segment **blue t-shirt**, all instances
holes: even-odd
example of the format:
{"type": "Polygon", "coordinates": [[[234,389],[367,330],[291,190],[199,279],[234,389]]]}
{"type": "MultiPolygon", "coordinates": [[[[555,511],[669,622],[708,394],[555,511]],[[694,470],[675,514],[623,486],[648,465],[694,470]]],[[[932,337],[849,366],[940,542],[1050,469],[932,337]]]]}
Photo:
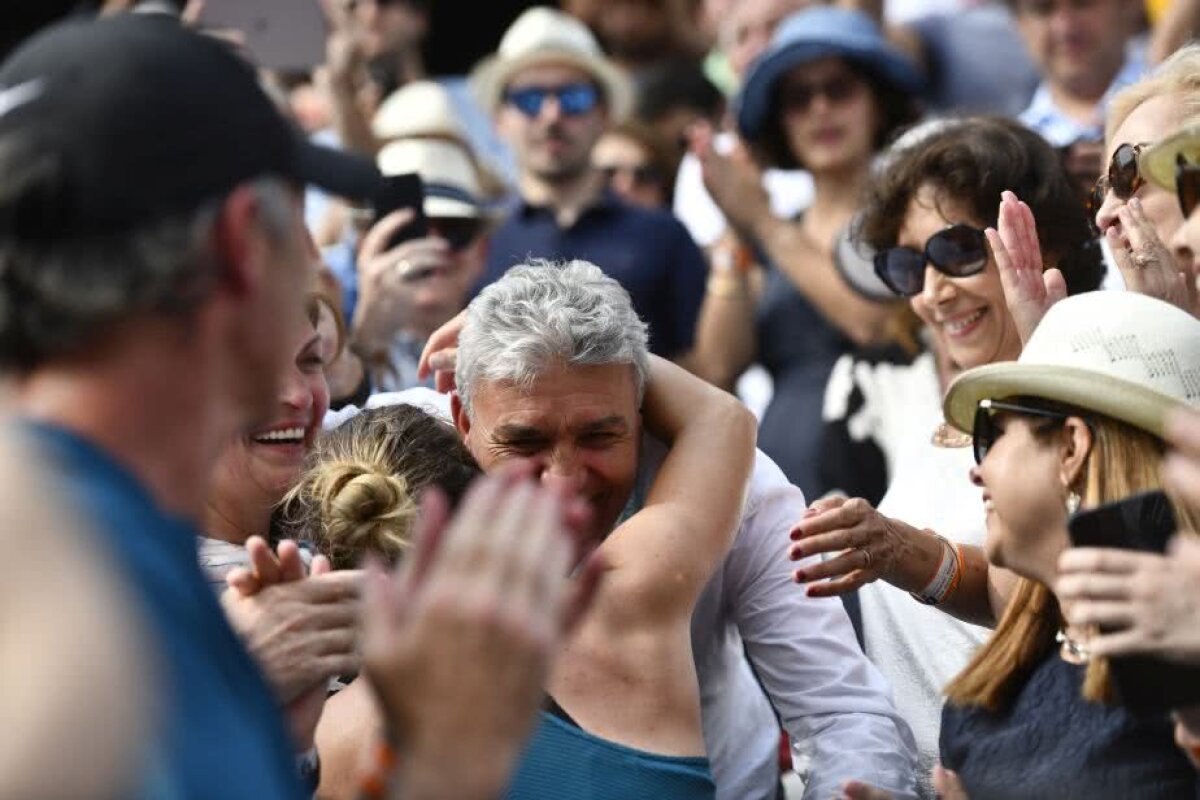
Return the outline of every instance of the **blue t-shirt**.
{"type": "Polygon", "coordinates": [[[561,260],[582,259],[593,263],[628,290],[636,313],[649,325],[651,352],[672,359],[691,349],[699,311],[704,296],[707,267],[705,258],[683,225],[667,211],[650,210],[623,203],[607,191],[597,203],[586,210],[570,228],[560,228],[552,210],[521,202],[493,234],[481,288],[499,279],[511,267],[532,258],[561,260]]]}
{"type": "Polygon", "coordinates": [[[518,764],[504,800],[626,800],[630,798],[653,798],[657,800],[712,800],[716,794],[707,757],[668,756],[645,752],[597,737],[550,713],[542,711],[538,725],[518,764]]]}
{"type": "Polygon", "coordinates": [[[149,633],[160,690],[157,722],[136,797],[158,800],[234,800],[295,800],[303,796],[296,773],[293,749],[277,705],[259,669],[231,629],[199,565],[197,555],[198,530],[189,522],[165,513],[131,474],[95,445],[66,430],[42,424],[22,424],[37,451],[45,456],[58,489],[111,555],[121,577],[131,589],[149,633]]]}

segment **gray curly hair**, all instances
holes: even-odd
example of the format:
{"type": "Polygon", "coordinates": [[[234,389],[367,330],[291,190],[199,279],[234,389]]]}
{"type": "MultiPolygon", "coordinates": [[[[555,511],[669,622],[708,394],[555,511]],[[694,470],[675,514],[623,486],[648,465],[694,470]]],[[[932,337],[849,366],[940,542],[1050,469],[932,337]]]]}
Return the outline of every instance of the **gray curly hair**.
{"type": "Polygon", "coordinates": [[[464,411],[471,417],[473,394],[480,380],[506,381],[528,389],[543,371],[556,364],[579,365],[629,364],[633,367],[639,405],[643,396],[648,368],[648,326],[636,315],[627,291],[593,264],[582,260],[563,262],[535,259],[510,268],[500,280],[486,288],[471,302],[459,341],[455,378],[464,411]]]}

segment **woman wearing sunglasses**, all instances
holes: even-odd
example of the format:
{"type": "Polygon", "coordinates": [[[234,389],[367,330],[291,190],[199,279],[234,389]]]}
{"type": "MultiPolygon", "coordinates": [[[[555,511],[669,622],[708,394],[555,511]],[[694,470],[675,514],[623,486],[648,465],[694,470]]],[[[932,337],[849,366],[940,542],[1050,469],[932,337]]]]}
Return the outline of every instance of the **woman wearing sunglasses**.
{"type": "MultiPolygon", "coordinates": [[[[972,432],[976,462],[970,480],[982,489],[987,528],[985,547],[989,562],[1020,575],[1012,599],[988,642],[948,687],[942,723],[941,752],[944,766],[956,772],[968,796],[980,798],[1193,798],[1200,787],[1196,771],[1174,745],[1169,715],[1125,710],[1119,702],[1110,663],[1089,653],[1090,629],[1074,625],[1073,608],[1054,592],[1059,558],[1071,545],[1067,522],[1072,513],[1162,488],[1163,427],[1168,414],[1200,402],[1200,322],[1172,305],[1131,292],[1094,292],[1060,302],[1047,313],[1017,362],[982,366],[964,373],[951,385],[945,400],[946,419],[959,430],[972,432]]],[[[1181,532],[1194,536],[1200,523],[1196,510],[1171,502],[1181,532]]]]}
{"type": "Polygon", "coordinates": [[[1091,211],[1128,289],[1158,297],[1195,313],[1198,309],[1195,294],[1195,273],[1173,258],[1167,246],[1184,220],[1171,193],[1147,178],[1138,166],[1147,148],[1167,133],[1200,120],[1200,43],[1182,47],[1145,79],[1119,93],[1110,104],[1107,127],[1107,170],[1097,183],[1091,199],[1091,211]]]}
{"type": "MultiPolygon", "coordinates": [[[[1093,655],[1116,656],[1145,655],[1200,666],[1200,541],[1182,539],[1175,541],[1168,555],[1108,549],[1083,549],[1067,551],[1059,560],[1060,579],[1054,589],[1068,611],[1072,624],[1102,626],[1105,634],[1089,638],[1088,646],[1093,655]]],[[[1200,126],[1190,126],[1144,151],[1141,165],[1144,178],[1175,194],[1185,220],[1171,243],[1182,267],[1190,266],[1200,247],[1200,126]]],[[[1191,463],[1176,456],[1176,466],[1166,470],[1169,485],[1190,501],[1193,512],[1200,507],[1200,483],[1196,483],[1194,471],[1200,442],[1200,417],[1181,414],[1167,426],[1170,443],[1192,459],[1191,463]],[[1178,480],[1182,465],[1184,480],[1178,480]]],[[[1200,707],[1180,710],[1176,737],[1194,763],[1200,765],[1200,707]]]]}
{"type": "Polygon", "coordinates": [[[1056,152],[1034,132],[1008,120],[980,118],[953,123],[898,153],[879,177],[862,219],[860,237],[875,250],[878,275],[898,294],[908,298],[912,310],[925,322],[931,350],[908,366],[876,365],[864,359],[838,365],[826,396],[827,417],[843,411],[852,434],[864,448],[858,452],[863,467],[874,462],[887,477],[888,487],[876,510],[863,498],[819,500],[793,532],[793,560],[825,555],[828,561],[799,563],[796,576],[810,595],[829,596],[859,590],[865,651],[893,685],[897,706],[915,733],[926,797],[934,796],[927,777],[936,762],[942,688],[981,644],[1008,587],[1002,573],[989,574],[981,549],[984,521],[978,493],[962,478],[972,463],[965,447],[939,448],[936,444],[966,445],[945,426],[941,410],[942,392],[955,371],[1017,358],[1022,347],[984,230],[998,224],[998,203],[1003,191],[1019,192],[1035,214],[1048,262],[1058,267],[1072,293],[1097,288],[1103,270],[1084,214],[1056,152]]]}
{"type": "Polygon", "coordinates": [[[776,218],[749,155],[740,160],[719,155],[703,142],[696,143],[707,187],[733,231],[714,247],[713,267],[697,330],[693,368],[709,381],[730,389],[744,370],[758,361],[774,379],[774,394],[762,420],[759,442],[792,482],[813,497],[823,491],[816,467],[821,434],[820,411],[824,384],[837,357],[855,347],[882,341],[893,308],[861,297],[839,275],[832,261],[833,243],[859,207],[867,190],[873,156],[901,127],[915,120],[913,96],[921,80],[914,66],[888,43],[867,15],[830,7],[815,7],[790,16],[779,26],[767,51],[752,65],[736,104],[738,131],[753,151],[756,166],[808,170],[815,184],[812,205],[797,219],[776,218]],[[769,268],[753,269],[748,247],[755,246],[769,268]]]}

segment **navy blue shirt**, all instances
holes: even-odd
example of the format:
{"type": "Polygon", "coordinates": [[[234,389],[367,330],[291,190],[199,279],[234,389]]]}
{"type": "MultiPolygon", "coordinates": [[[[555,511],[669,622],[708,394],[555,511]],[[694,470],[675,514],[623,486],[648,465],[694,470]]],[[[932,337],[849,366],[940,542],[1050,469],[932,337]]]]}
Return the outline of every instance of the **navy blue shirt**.
{"type": "Polygon", "coordinates": [[[136,479],[104,452],[75,434],[51,426],[31,424],[22,427],[30,433],[35,448],[46,456],[56,486],[110,555],[124,583],[131,589],[150,636],[160,689],[158,722],[139,782],[137,797],[158,800],[200,800],[240,798],[247,800],[296,800],[303,796],[296,773],[294,754],[279,709],[261,673],[231,629],[197,562],[197,530],[191,523],[163,512],[136,479]]]}
{"type": "Polygon", "coordinates": [[[537,207],[521,202],[491,237],[488,259],[480,288],[498,280],[510,267],[533,258],[560,260],[582,259],[593,263],[628,290],[636,313],[650,326],[650,351],[667,358],[679,357],[692,347],[699,310],[704,296],[707,267],[705,258],[683,225],[668,212],[629,206],[607,191],[595,205],[585,210],[570,228],[559,228],[553,209],[537,207]]]}
{"type": "Polygon", "coordinates": [[[1035,668],[1008,708],[998,713],[975,707],[963,708],[947,703],[943,708],[940,747],[942,764],[957,773],[970,800],[1029,800],[1034,797],[1060,800],[1181,800],[1200,796],[1200,778],[1173,739],[1173,725],[1166,714],[1137,716],[1118,705],[1103,705],[1086,701],[1081,695],[1085,668],[1064,662],[1054,647],[1035,668]]]}

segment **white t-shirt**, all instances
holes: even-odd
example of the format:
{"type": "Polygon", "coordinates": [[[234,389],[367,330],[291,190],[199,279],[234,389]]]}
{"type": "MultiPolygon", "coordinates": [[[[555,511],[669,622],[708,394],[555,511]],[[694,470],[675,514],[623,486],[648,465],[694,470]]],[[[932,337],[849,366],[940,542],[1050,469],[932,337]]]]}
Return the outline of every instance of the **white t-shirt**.
{"type": "MultiPolygon", "coordinates": [[[[910,365],[872,364],[845,357],[834,366],[826,394],[825,419],[838,419],[845,415],[847,399],[855,386],[864,394],[864,404],[847,421],[852,437],[873,439],[885,453],[890,480],[887,492],[877,507],[880,513],[923,529],[928,528],[955,542],[982,546],[986,526],[981,489],[972,485],[967,474],[974,463],[971,447],[943,449],[932,445],[932,435],[942,420],[942,396],[933,355],[925,352],[910,365]]],[[[965,623],[936,608],[919,603],[906,592],[879,580],[859,590],[866,652],[892,686],[895,704],[915,735],[919,754],[922,797],[934,798],[929,773],[937,762],[943,687],[964,668],[973,653],[990,635],[990,629],[965,623]]]]}
{"type": "MultiPolygon", "coordinates": [[[[680,165],[676,180],[673,202],[673,213],[685,226],[697,244],[702,247],[712,246],[720,237],[727,226],[724,215],[708,193],[704,185],[699,160],[691,153],[687,153],[680,165]]],[[[792,219],[811,204],[814,190],[811,175],[803,170],[790,171],[771,169],[764,173],[763,184],[769,195],[773,212],[779,218],[792,219]]],[[[728,153],[734,145],[734,136],[726,131],[716,135],[714,146],[718,153],[728,153]]]]}

